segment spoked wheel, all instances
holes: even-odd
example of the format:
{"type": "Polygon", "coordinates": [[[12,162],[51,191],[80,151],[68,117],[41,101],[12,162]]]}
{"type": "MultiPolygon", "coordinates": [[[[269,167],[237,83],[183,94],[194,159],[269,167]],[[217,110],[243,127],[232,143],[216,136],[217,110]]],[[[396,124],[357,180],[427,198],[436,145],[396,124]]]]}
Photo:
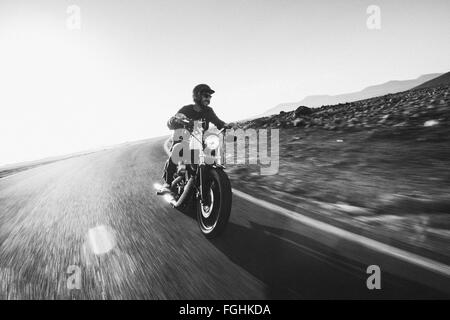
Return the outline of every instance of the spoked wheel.
{"type": "Polygon", "coordinates": [[[228,222],[231,210],[232,200],[231,186],[227,175],[221,170],[211,168],[206,172],[205,176],[208,177],[205,182],[205,187],[206,199],[204,203],[198,200],[197,209],[197,219],[202,233],[208,238],[214,238],[221,234],[224,230],[228,222]]]}

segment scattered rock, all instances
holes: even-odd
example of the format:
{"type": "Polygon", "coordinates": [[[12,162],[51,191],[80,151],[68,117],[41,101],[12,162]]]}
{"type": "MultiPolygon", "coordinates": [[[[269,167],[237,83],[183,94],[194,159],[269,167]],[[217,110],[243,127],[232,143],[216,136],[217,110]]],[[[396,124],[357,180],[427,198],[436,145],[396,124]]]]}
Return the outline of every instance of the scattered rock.
{"type": "Polygon", "coordinates": [[[439,124],[439,121],[435,120],[429,120],[425,122],[424,125],[426,127],[431,127],[439,124]]]}
{"type": "Polygon", "coordinates": [[[311,108],[304,106],[300,106],[295,110],[295,114],[297,117],[302,116],[309,116],[312,112],[311,108]]]}
{"type": "Polygon", "coordinates": [[[293,121],[293,125],[296,127],[300,126],[305,125],[305,120],[304,120],[301,118],[297,118],[293,121]]]}

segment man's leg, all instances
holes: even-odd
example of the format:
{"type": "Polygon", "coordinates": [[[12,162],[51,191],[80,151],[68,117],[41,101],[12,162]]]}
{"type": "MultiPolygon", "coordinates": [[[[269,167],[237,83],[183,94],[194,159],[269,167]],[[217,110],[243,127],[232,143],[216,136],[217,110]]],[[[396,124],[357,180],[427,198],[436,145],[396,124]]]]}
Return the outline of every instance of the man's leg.
{"type": "Polygon", "coordinates": [[[175,174],[177,168],[175,164],[172,162],[171,157],[169,157],[166,162],[164,168],[163,178],[166,184],[170,185],[172,183],[174,174],[175,174]]]}
{"type": "Polygon", "coordinates": [[[161,194],[171,192],[170,188],[173,181],[173,178],[175,173],[177,169],[177,165],[173,163],[172,158],[172,154],[174,146],[178,143],[173,143],[171,148],[170,151],[171,153],[164,166],[163,179],[165,183],[162,188],[158,193],[161,194]]]}

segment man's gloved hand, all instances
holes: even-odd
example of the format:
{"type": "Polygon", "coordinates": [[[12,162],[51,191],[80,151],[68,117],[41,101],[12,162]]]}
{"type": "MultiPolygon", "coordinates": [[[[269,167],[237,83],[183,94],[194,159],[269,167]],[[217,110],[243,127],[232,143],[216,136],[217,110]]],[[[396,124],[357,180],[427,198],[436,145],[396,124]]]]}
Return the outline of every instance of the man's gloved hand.
{"type": "Polygon", "coordinates": [[[177,119],[177,122],[180,126],[181,127],[189,131],[190,132],[192,132],[194,128],[194,121],[190,120],[186,118],[182,119],[177,119]]]}
{"type": "Polygon", "coordinates": [[[172,127],[180,128],[184,128],[189,131],[192,132],[194,127],[194,122],[189,119],[183,114],[178,114],[170,119],[172,120],[171,121],[172,127]]]}
{"type": "Polygon", "coordinates": [[[234,129],[234,125],[231,123],[227,123],[223,125],[223,129],[227,130],[228,129],[234,129]]]}
{"type": "Polygon", "coordinates": [[[194,121],[189,120],[185,120],[183,121],[184,125],[184,128],[190,132],[192,132],[194,129],[194,121]]]}

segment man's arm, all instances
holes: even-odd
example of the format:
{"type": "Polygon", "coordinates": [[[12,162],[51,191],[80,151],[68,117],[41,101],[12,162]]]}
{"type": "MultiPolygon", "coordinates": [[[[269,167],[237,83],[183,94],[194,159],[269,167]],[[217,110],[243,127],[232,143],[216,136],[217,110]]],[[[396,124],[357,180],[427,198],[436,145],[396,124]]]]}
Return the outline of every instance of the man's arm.
{"type": "Polygon", "coordinates": [[[179,120],[189,120],[185,114],[183,113],[178,112],[175,116],[172,117],[168,120],[167,125],[170,130],[174,130],[179,129],[184,127],[184,124],[179,120]]]}
{"type": "Polygon", "coordinates": [[[174,130],[178,129],[183,128],[185,127],[186,123],[184,123],[180,120],[190,120],[188,115],[190,114],[190,105],[187,105],[178,110],[177,114],[169,119],[167,123],[167,127],[168,126],[170,130],[174,130]]]}

